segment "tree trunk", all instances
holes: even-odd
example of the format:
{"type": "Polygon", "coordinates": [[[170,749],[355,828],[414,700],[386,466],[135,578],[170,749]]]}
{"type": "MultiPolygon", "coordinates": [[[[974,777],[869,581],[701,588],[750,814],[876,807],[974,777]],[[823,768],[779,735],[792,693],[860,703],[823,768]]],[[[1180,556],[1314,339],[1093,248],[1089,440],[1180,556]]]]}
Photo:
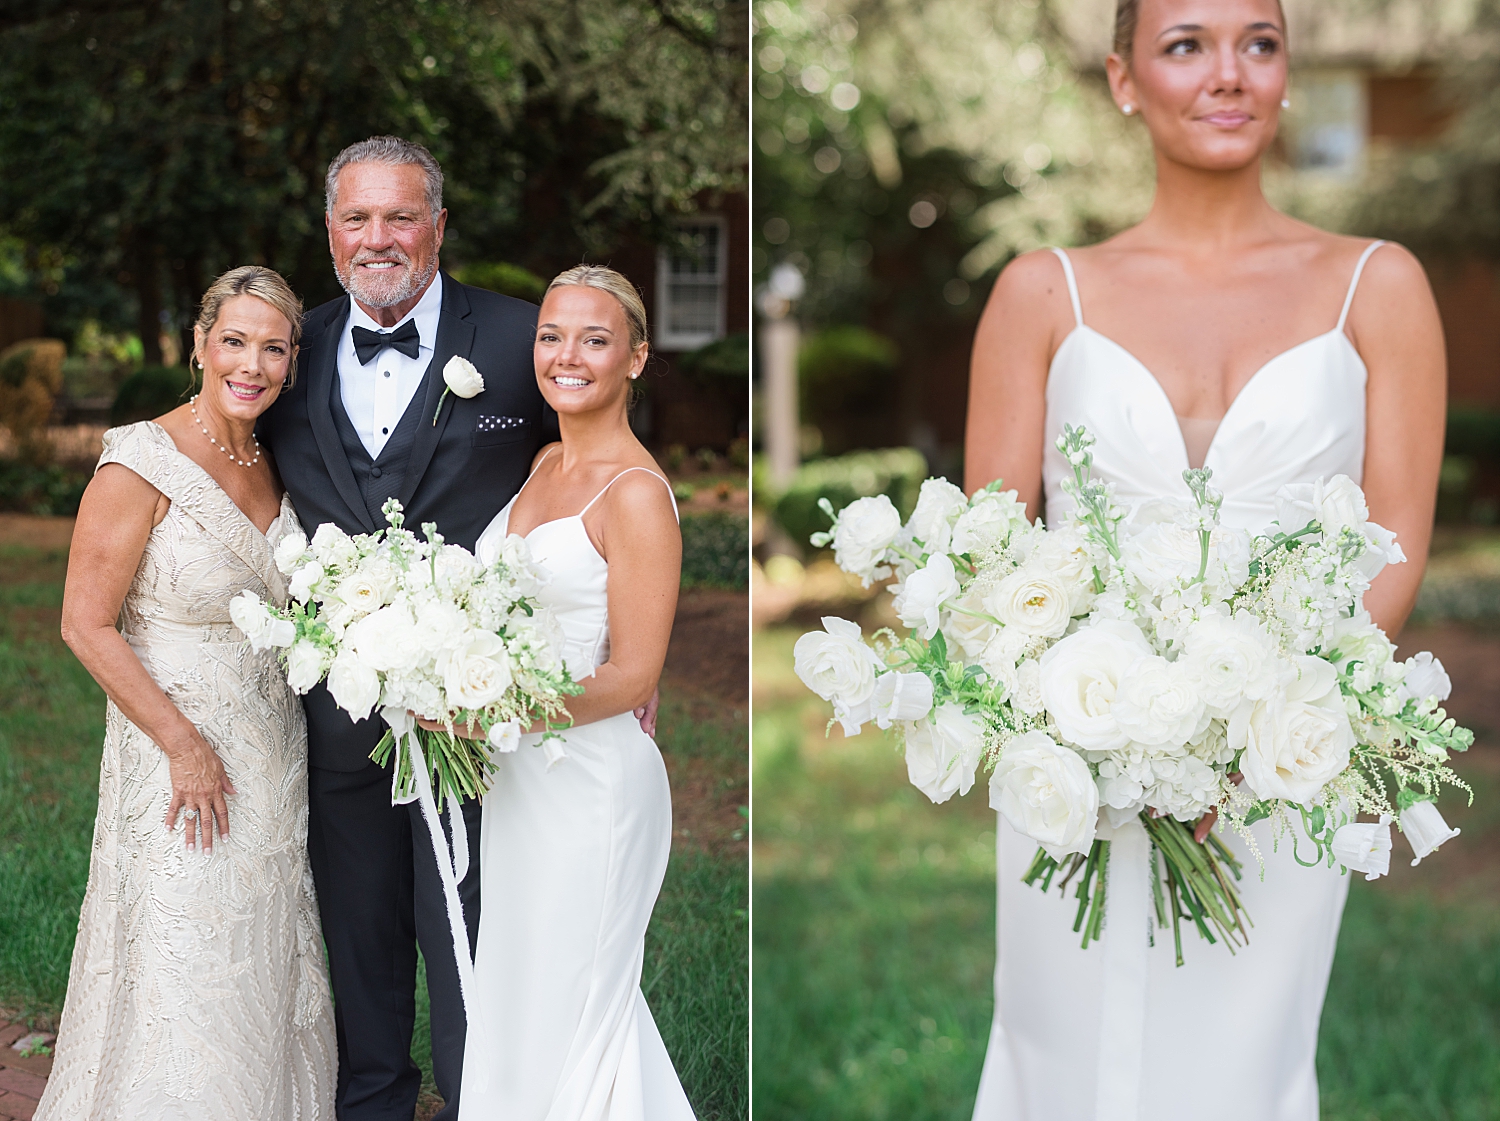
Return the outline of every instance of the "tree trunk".
{"type": "Polygon", "coordinates": [[[138,303],[138,331],[142,342],[144,364],[159,366],[163,362],[160,343],[162,306],[157,247],[142,234],[137,234],[134,246],[133,277],[138,303]]]}

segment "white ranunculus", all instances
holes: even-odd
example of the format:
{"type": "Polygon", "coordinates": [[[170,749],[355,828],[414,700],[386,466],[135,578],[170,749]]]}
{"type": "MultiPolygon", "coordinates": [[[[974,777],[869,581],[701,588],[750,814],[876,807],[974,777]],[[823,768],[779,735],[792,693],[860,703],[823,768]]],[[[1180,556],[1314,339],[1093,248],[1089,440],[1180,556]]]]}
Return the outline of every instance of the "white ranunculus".
{"type": "MultiPolygon", "coordinates": [[[[1164,521],[1153,521],[1141,528],[1123,544],[1121,558],[1127,572],[1153,593],[1159,595],[1195,580],[1203,566],[1202,545],[1199,531],[1190,525],[1164,521]]],[[[1215,587],[1236,587],[1247,578],[1250,555],[1248,535],[1239,530],[1218,526],[1210,534],[1209,559],[1205,577],[1215,587]]]]}
{"type": "Polygon", "coordinates": [[[956,794],[966,794],[972,787],[983,744],[983,727],[978,717],[967,714],[956,704],[940,705],[928,718],[905,725],[905,751],[910,781],[935,803],[943,803],[956,794]]]}
{"type": "Polygon", "coordinates": [[[464,357],[456,355],[448,360],[443,369],[443,376],[446,386],[457,396],[467,399],[472,398],[484,390],[485,386],[483,377],[474,365],[464,357]]]}
{"type": "Polygon", "coordinates": [[[990,779],[990,806],[1000,812],[1014,829],[1040,844],[1056,860],[1070,853],[1088,853],[1095,837],[1099,808],[1098,789],[1088,767],[1077,753],[1060,746],[1043,732],[1033,730],[1008,742],[990,779]]]}
{"type": "Polygon", "coordinates": [[[1026,525],[1025,508],[1017,499],[1017,491],[1004,491],[983,492],[975,495],[969,508],[960,515],[954,525],[950,546],[951,552],[959,554],[970,554],[996,549],[1005,543],[1016,527],[1026,525]]]}
{"type": "Polygon", "coordinates": [[[884,566],[887,552],[902,530],[900,515],[888,496],[882,494],[858,499],[839,512],[831,533],[836,563],[845,571],[859,577],[866,588],[872,580],[890,574],[884,566]]]}
{"type": "Polygon", "coordinates": [[[941,629],[948,642],[949,650],[968,659],[978,659],[997,631],[996,625],[984,616],[987,611],[983,596],[976,592],[972,591],[948,603],[949,614],[941,629]]]}
{"type": "Polygon", "coordinates": [[[318,527],[311,541],[310,546],[318,560],[324,567],[346,567],[354,562],[358,556],[358,549],[350,537],[335,524],[330,522],[325,522],[318,527]]]}
{"type": "Polygon", "coordinates": [[[513,682],[505,644],[497,634],[473,629],[438,656],[436,670],[442,676],[449,703],[456,708],[478,710],[500,699],[513,682]]]}
{"type": "Polygon", "coordinates": [[[328,663],[326,651],[315,643],[305,640],[294,643],[289,650],[287,658],[287,683],[299,695],[306,693],[321,680],[328,663]]]}
{"type": "Polygon", "coordinates": [[[349,608],[354,616],[370,613],[389,603],[396,593],[398,586],[398,575],[394,567],[384,560],[370,559],[343,578],[334,592],[334,596],[349,608]]]}
{"type": "Polygon", "coordinates": [[[1133,741],[1148,746],[1185,744],[1202,732],[1207,722],[1203,701],[1184,667],[1153,655],[1138,659],[1119,681],[1111,711],[1120,728],[1133,741]]]}
{"type": "Polygon", "coordinates": [[[968,501],[962,490],[944,478],[930,478],[922,483],[917,503],[905,529],[922,544],[924,551],[932,554],[947,553],[951,542],[953,521],[968,508],[968,501]]]}
{"type": "Polygon", "coordinates": [[[927,716],[933,708],[933,683],[925,674],[910,672],[888,672],[877,677],[874,691],[870,700],[872,718],[881,729],[888,729],[893,722],[918,720],[927,716]]]}
{"type": "Polygon", "coordinates": [[[515,751],[519,746],[521,734],[521,728],[519,723],[515,721],[509,721],[494,724],[490,729],[487,737],[489,746],[497,753],[509,753],[515,751]]]}
{"type": "Polygon", "coordinates": [[[288,586],[288,593],[293,599],[305,604],[311,595],[312,590],[325,575],[324,566],[316,560],[311,560],[296,569],[291,575],[288,586]]]}
{"type": "Polygon", "coordinates": [[[825,632],[807,632],[794,645],[794,670],[805,685],[822,699],[833,704],[836,718],[845,723],[846,734],[857,734],[859,724],[870,717],[848,719],[867,705],[874,693],[877,672],[884,668],[878,656],[864,641],[858,624],[832,616],[822,618],[825,632]]]}
{"type": "Polygon", "coordinates": [[[1024,659],[1016,668],[1017,681],[1012,691],[1011,700],[1023,713],[1033,716],[1038,715],[1043,711],[1044,705],[1041,693],[1041,667],[1035,659],[1024,659]]]}
{"type": "Polygon", "coordinates": [[[946,603],[958,595],[960,588],[953,563],[946,554],[939,553],[930,557],[925,567],[908,576],[893,599],[892,605],[902,623],[917,633],[921,638],[930,640],[939,628],[942,610],[946,603]]]}
{"type": "Polygon", "coordinates": [[[416,638],[416,622],[408,605],[403,602],[379,608],[350,626],[345,633],[344,645],[354,651],[363,663],[380,672],[405,672],[414,668],[423,659],[423,652],[416,638]]]}
{"type": "Polygon", "coordinates": [[[423,604],[415,613],[413,639],[425,658],[434,658],[458,635],[464,632],[469,624],[464,611],[452,603],[442,600],[434,600],[423,604]]]}
{"type": "Polygon", "coordinates": [[[1441,702],[1447,700],[1451,692],[1452,683],[1441,661],[1430,652],[1424,651],[1405,661],[1405,679],[1399,693],[1404,697],[1424,701],[1432,697],[1441,702]]]}
{"type": "Polygon", "coordinates": [[[290,576],[308,549],[308,539],[299,529],[284,534],[277,543],[274,552],[274,562],[279,572],[290,576]]]}
{"type": "Polygon", "coordinates": [[[1308,806],[1328,782],[1347,768],[1355,738],[1334,667],[1319,657],[1294,658],[1297,675],[1286,687],[1283,695],[1244,705],[1229,722],[1229,743],[1236,750],[1244,749],[1240,764],[1248,786],[1260,799],[1283,799],[1308,806]]]}
{"type": "Polygon", "coordinates": [[[1130,740],[1114,716],[1113,705],[1120,681],[1135,663],[1153,653],[1145,637],[1136,625],[1119,620],[1103,620],[1063,638],[1041,656],[1041,695],[1064,740],[1088,751],[1110,751],[1121,747],[1130,740]]]}
{"type": "Polygon", "coordinates": [[[1347,475],[1339,474],[1331,479],[1302,484],[1285,484],[1276,494],[1276,521],[1284,533],[1298,532],[1310,522],[1318,522],[1322,532],[1329,539],[1336,538],[1344,527],[1360,532],[1368,519],[1368,510],[1362,490],[1347,475]]]}
{"type": "Polygon", "coordinates": [[[1461,830],[1449,827],[1434,803],[1426,799],[1414,803],[1400,814],[1400,828],[1414,851],[1412,866],[1418,865],[1422,859],[1429,855],[1444,843],[1460,834],[1461,830]]]}
{"type": "Polygon", "coordinates": [[[359,721],[367,718],[380,698],[380,677],[374,669],[363,662],[353,650],[345,649],[334,659],[328,674],[328,689],[336,704],[347,712],[352,720],[359,721]]]}
{"type": "Polygon", "coordinates": [[[1245,697],[1260,701],[1271,696],[1290,668],[1280,656],[1274,640],[1260,620],[1248,612],[1242,611],[1232,616],[1206,615],[1191,624],[1183,637],[1183,651],[1178,660],[1201,697],[1208,713],[1220,718],[1228,718],[1245,697]]]}
{"type": "Polygon", "coordinates": [[[1095,556],[1090,552],[1087,538],[1073,525],[1065,525],[1039,536],[1027,560],[1026,569],[1045,572],[1069,587],[1072,600],[1070,614],[1079,614],[1091,595],[1095,568],[1095,556]]]}
{"type": "Polygon", "coordinates": [[[1008,628],[1013,627],[1029,635],[1056,639],[1065,632],[1071,620],[1074,590],[1068,583],[1042,568],[1028,564],[1003,578],[985,598],[991,614],[1008,628]]]}
{"type": "Polygon", "coordinates": [[[1379,823],[1355,822],[1344,825],[1335,832],[1331,845],[1334,856],[1350,871],[1364,874],[1368,882],[1388,873],[1392,848],[1390,825],[1391,815],[1382,815],[1379,823]]]}
{"type": "Polygon", "coordinates": [[[292,622],[277,618],[253,592],[247,589],[230,600],[230,615],[233,622],[248,638],[254,651],[262,651],[274,647],[289,647],[295,641],[296,629],[292,622]]]}
{"type": "Polygon", "coordinates": [[[438,550],[432,563],[436,570],[439,586],[446,588],[458,586],[469,582],[476,578],[479,572],[479,563],[472,553],[458,545],[445,544],[438,550]]]}

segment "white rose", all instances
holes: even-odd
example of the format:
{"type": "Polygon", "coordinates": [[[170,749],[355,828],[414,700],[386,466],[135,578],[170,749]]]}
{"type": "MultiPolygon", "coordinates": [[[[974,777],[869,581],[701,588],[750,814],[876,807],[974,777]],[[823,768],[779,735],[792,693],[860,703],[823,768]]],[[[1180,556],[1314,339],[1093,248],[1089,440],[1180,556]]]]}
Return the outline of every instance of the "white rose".
{"type": "Polygon", "coordinates": [[[831,533],[831,540],[839,567],[861,579],[866,588],[873,580],[889,574],[882,568],[887,552],[902,530],[899,514],[889,498],[884,494],[858,499],[843,509],[838,515],[831,533]]]}
{"type": "Polygon", "coordinates": [[[295,643],[291,646],[287,658],[287,682],[294,692],[300,695],[306,693],[321,680],[328,665],[326,652],[323,648],[312,642],[303,640],[295,643]]]}
{"type": "Polygon", "coordinates": [[[954,520],[967,509],[968,501],[962,490],[944,478],[928,478],[921,486],[917,503],[906,527],[908,533],[922,543],[924,551],[933,554],[948,553],[954,520]]]}
{"type": "Polygon", "coordinates": [[[308,549],[308,538],[300,531],[294,530],[282,536],[275,546],[274,555],[274,562],[279,572],[289,576],[297,566],[308,549]]]}
{"type": "Polygon", "coordinates": [[[1138,659],[1119,681],[1111,711],[1121,730],[1136,742],[1147,746],[1185,744],[1202,732],[1206,724],[1203,702],[1184,668],[1155,655],[1138,659]]]}
{"type": "Polygon", "coordinates": [[[404,602],[377,609],[349,627],[345,634],[344,644],[354,651],[363,663],[380,672],[405,672],[415,668],[424,655],[416,639],[416,624],[410,609],[404,602]]]}
{"type": "Polygon", "coordinates": [[[1189,626],[1183,640],[1183,651],[1177,663],[1183,666],[1210,714],[1220,718],[1229,718],[1245,696],[1258,701],[1270,697],[1289,670],[1287,663],[1280,657],[1274,641],[1262,622],[1249,612],[1241,611],[1232,616],[1206,615],[1189,626]]]}
{"type": "Polygon", "coordinates": [[[857,624],[835,617],[823,617],[824,633],[810,631],[799,638],[794,647],[794,671],[806,686],[824,700],[833,704],[836,718],[845,723],[846,734],[854,735],[867,715],[848,719],[869,702],[874,692],[877,672],[884,668],[877,655],[865,642],[857,624]]]}
{"type": "Polygon", "coordinates": [[[248,588],[230,600],[230,619],[248,638],[254,651],[263,651],[269,648],[291,646],[296,636],[295,625],[272,614],[268,607],[248,588]]]}
{"type": "Polygon", "coordinates": [[[325,575],[324,566],[316,560],[311,560],[296,569],[291,575],[288,587],[289,595],[300,603],[306,603],[312,594],[312,590],[325,575]]]}
{"type": "Polygon", "coordinates": [[[472,398],[484,390],[485,385],[483,377],[474,365],[464,357],[456,355],[448,360],[443,369],[443,378],[448,389],[458,396],[467,399],[472,398]]]}
{"type": "Polygon", "coordinates": [[[1294,659],[1297,675],[1286,687],[1284,695],[1244,705],[1229,723],[1229,744],[1236,750],[1244,749],[1240,764],[1248,786],[1260,799],[1283,799],[1308,806],[1327,783],[1347,768],[1355,739],[1334,667],[1320,658],[1303,656],[1294,659]]]}
{"type": "Polygon", "coordinates": [[[1449,827],[1433,802],[1423,800],[1414,803],[1400,814],[1400,824],[1402,832],[1412,847],[1414,856],[1411,866],[1417,866],[1423,858],[1429,855],[1445,842],[1460,834],[1460,830],[1449,827]]]}
{"type": "Polygon", "coordinates": [[[1335,832],[1331,845],[1334,856],[1350,871],[1364,874],[1368,882],[1388,873],[1392,848],[1392,840],[1390,828],[1391,815],[1382,815],[1379,823],[1352,823],[1344,825],[1335,832]]]}
{"type": "Polygon", "coordinates": [[[1319,523],[1323,535],[1329,539],[1336,538],[1345,527],[1360,531],[1368,519],[1368,510],[1362,490],[1347,475],[1339,474],[1328,480],[1320,479],[1313,483],[1284,485],[1276,494],[1276,520],[1283,532],[1293,533],[1303,529],[1310,521],[1319,523]]]}
{"type": "Polygon", "coordinates": [[[983,729],[979,718],[965,713],[958,705],[944,704],[936,709],[930,717],[905,726],[905,750],[910,782],[938,805],[948,800],[954,793],[966,794],[972,787],[982,748],[983,729]]]}
{"type": "Polygon", "coordinates": [[[1098,789],[1088,767],[1077,753],[1060,746],[1043,732],[1033,730],[1007,743],[990,780],[990,806],[1000,812],[1014,829],[1039,843],[1056,860],[1070,853],[1088,853],[1094,841],[1099,809],[1098,789]]]}
{"type": "Polygon", "coordinates": [[[513,682],[505,643],[495,634],[474,629],[438,657],[436,667],[443,680],[449,704],[460,709],[478,710],[500,699],[513,682]]]}
{"type": "Polygon", "coordinates": [[[1130,738],[1115,719],[1112,708],[1120,681],[1136,662],[1153,653],[1145,637],[1134,624],[1116,620],[1103,620],[1064,638],[1047,650],[1040,659],[1042,697],[1064,740],[1088,751],[1110,751],[1124,746],[1130,738]]]}
{"type": "Polygon", "coordinates": [[[329,670],[328,679],[328,689],[336,704],[347,712],[352,720],[359,721],[367,718],[380,698],[380,680],[376,671],[361,661],[353,651],[346,649],[335,658],[329,670]]]}
{"type": "Polygon", "coordinates": [[[1005,577],[985,598],[991,614],[1008,628],[1013,627],[1030,635],[1049,638],[1059,637],[1066,631],[1072,616],[1072,590],[1067,583],[1048,572],[1034,568],[1029,564],[1005,577]]]}
{"type": "Polygon", "coordinates": [[[951,552],[959,554],[970,554],[998,548],[1006,542],[1015,527],[1027,525],[1024,506],[1017,501],[1017,491],[1003,491],[981,492],[975,495],[969,508],[960,515],[954,525],[949,547],[951,552]]]}
{"type": "Polygon", "coordinates": [[[978,659],[996,633],[996,625],[989,619],[982,616],[987,612],[982,595],[972,591],[949,603],[949,617],[941,628],[948,642],[950,651],[969,659],[978,659]]]}
{"type": "Polygon", "coordinates": [[[1451,681],[1442,664],[1431,652],[1424,651],[1405,661],[1405,680],[1399,691],[1400,697],[1424,701],[1432,697],[1441,702],[1447,700],[1452,690],[1451,681]]]}
{"type": "Polygon", "coordinates": [[[507,753],[514,752],[519,746],[521,734],[520,724],[515,721],[508,721],[492,725],[488,734],[488,744],[496,753],[507,753]]]}
{"type": "Polygon", "coordinates": [[[952,561],[946,554],[939,553],[931,556],[925,567],[908,576],[894,598],[892,605],[902,623],[918,633],[921,638],[930,640],[939,628],[942,610],[946,602],[959,594],[960,588],[952,561]]]}
{"type": "Polygon", "coordinates": [[[870,700],[872,718],[881,729],[888,729],[894,722],[918,720],[927,716],[933,708],[933,685],[931,679],[921,673],[888,672],[877,677],[874,691],[870,700]]]}
{"type": "Polygon", "coordinates": [[[1025,659],[1016,668],[1017,681],[1012,691],[1011,701],[1024,713],[1033,716],[1038,715],[1045,709],[1041,693],[1041,667],[1035,659],[1025,659]]]}
{"type": "Polygon", "coordinates": [[[352,539],[333,523],[322,523],[315,532],[310,545],[319,562],[326,567],[346,567],[354,562],[358,556],[358,550],[352,539]]]}

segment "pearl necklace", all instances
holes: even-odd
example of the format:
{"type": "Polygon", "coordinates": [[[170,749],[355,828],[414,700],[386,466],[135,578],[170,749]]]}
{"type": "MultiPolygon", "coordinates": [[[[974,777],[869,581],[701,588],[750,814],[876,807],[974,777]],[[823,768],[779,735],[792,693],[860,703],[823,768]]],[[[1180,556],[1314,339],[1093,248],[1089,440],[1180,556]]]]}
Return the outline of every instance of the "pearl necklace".
{"type": "Polygon", "coordinates": [[[240,460],[228,447],[218,444],[217,440],[210,434],[196,411],[196,401],[199,395],[195,394],[190,400],[190,409],[198,426],[210,443],[221,451],[233,461],[242,467],[248,468],[252,467],[259,462],[261,451],[258,441],[252,432],[252,439],[256,449],[254,457],[248,461],[240,460]]]}

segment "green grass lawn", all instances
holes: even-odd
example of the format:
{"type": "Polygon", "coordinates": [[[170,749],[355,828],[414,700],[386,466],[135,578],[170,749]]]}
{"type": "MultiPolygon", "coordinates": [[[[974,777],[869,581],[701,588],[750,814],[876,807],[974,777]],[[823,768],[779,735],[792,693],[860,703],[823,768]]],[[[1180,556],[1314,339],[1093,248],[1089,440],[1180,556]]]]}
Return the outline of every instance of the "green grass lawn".
{"type": "MultiPolygon", "coordinates": [[[[104,720],[104,696],[56,636],[67,553],[0,545],[0,1008],[36,1022],[53,1023],[62,1006],[77,920],[87,876],[104,720]]],[[[678,841],[648,935],[643,987],[669,1051],[701,1121],[742,1121],[746,1116],[748,1014],[746,984],[748,882],[744,856],[678,841]]],[[[705,712],[703,706],[667,705],[662,714],[658,738],[668,756],[743,774],[748,739],[742,711],[705,712]]],[[[425,984],[419,983],[418,1025],[412,1053],[426,1074],[431,1071],[425,984]]]]}
{"type": "MultiPolygon", "coordinates": [[[[851,740],[823,734],[827,711],[794,677],[789,663],[796,630],[779,628],[755,635],[754,1095],[756,1121],[968,1121],[978,1083],[993,1009],[995,824],[981,783],[967,796],[936,807],[910,785],[893,738],[872,731],[851,740]]],[[[1500,902],[1483,856],[1500,838],[1500,770],[1478,757],[1463,769],[1478,794],[1474,810],[1449,813],[1465,834],[1414,871],[1399,838],[1390,881],[1353,883],[1326,1005],[1318,1057],[1324,1121],[1479,1121],[1500,1118],[1500,902]]]]}

